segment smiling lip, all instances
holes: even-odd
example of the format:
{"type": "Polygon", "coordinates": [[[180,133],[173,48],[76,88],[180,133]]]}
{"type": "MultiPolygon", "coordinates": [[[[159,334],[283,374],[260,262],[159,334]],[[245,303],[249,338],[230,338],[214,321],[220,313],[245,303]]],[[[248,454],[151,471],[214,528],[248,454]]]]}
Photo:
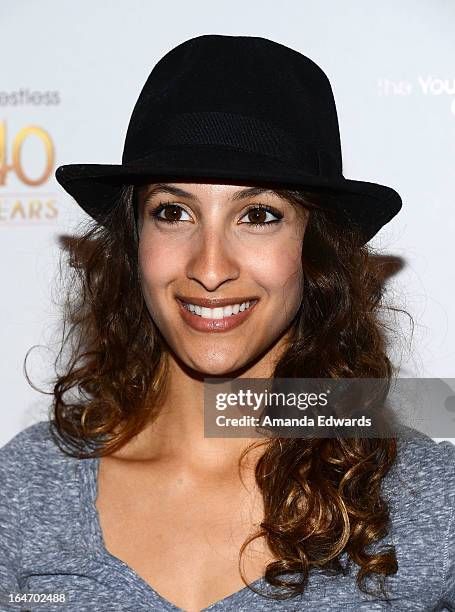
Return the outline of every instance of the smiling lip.
{"type": "Polygon", "coordinates": [[[197,305],[203,307],[212,308],[228,306],[228,305],[241,304],[248,301],[251,302],[259,299],[258,296],[246,297],[218,298],[211,298],[211,299],[191,297],[180,295],[176,295],[177,299],[188,304],[192,304],[197,305]]]}
{"type": "MultiPolygon", "coordinates": [[[[211,332],[222,332],[230,330],[241,324],[251,313],[255,308],[258,302],[257,301],[244,311],[219,319],[214,319],[204,318],[198,315],[192,313],[183,305],[182,300],[177,299],[179,306],[179,310],[182,317],[189,326],[198,331],[211,332]]],[[[228,305],[233,303],[229,298],[228,305]]],[[[192,304],[196,302],[188,302],[192,304]]]]}

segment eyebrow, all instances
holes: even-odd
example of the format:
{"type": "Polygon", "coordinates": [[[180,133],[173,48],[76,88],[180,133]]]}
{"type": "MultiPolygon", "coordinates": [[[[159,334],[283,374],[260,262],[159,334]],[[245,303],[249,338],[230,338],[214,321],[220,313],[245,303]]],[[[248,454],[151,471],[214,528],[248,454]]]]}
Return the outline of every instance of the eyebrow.
{"type": "MultiPolygon", "coordinates": [[[[191,201],[196,202],[200,200],[195,195],[180,188],[165,184],[158,183],[151,189],[147,192],[146,197],[149,198],[159,193],[168,193],[175,196],[188,198],[191,201]]],[[[234,194],[231,199],[234,201],[239,201],[254,196],[270,193],[275,193],[271,189],[256,187],[251,187],[239,191],[234,194]]]]}

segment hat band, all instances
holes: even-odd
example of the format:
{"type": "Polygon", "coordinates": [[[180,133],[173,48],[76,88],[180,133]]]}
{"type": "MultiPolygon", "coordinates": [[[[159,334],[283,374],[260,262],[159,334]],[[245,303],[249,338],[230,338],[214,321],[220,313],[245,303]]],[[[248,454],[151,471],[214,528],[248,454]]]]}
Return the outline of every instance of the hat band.
{"type": "Polygon", "coordinates": [[[148,144],[147,148],[138,148],[137,143],[144,142],[144,137],[139,138],[133,135],[127,135],[122,163],[130,164],[145,158],[152,153],[169,147],[195,145],[210,145],[226,147],[267,156],[289,166],[317,176],[341,177],[341,162],[336,160],[330,153],[309,145],[298,146],[286,132],[276,126],[253,117],[223,112],[209,111],[165,115],[159,122],[149,126],[141,126],[142,135],[146,131],[150,135],[145,139],[148,144]]]}

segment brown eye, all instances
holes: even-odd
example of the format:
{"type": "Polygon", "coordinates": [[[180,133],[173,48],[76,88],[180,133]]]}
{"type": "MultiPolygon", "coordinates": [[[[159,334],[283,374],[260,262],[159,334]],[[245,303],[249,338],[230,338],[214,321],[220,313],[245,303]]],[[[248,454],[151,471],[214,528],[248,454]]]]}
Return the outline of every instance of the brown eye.
{"type": "Polygon", "coordinates": [[[150,211],[150,215],[158,221],[171,224],[176,224],[186,220],[179,217],[183,211],[187,216],[189,214],[180,206],[175,204],[164,202],[166,203],[161,203],[155,208],[150,211]],[[165,216],[160,216],[163,212],[165,216]]]}
{"type": "Polygon", "coordinates": [[[163,210],[164,214],[164,218],[168,221],[172,222],[179,221],[182,209],[179,207],[175,205],[167,205],[163,210]]]}
{"type": "Polygon", "coordinates": [[[260,227],[265,228],[281,222],[283,214],[269,206],[262,204],[250,207],[244,215],[250,222],[245,224],[258,228],[260,227]],[[269,214],[272,219],[267,219],[269,214]]]}
{"type": "Polygon", "coordinates": [[[259,223],[261,224],[265,222],[267,218],[267,211],[262,208],[251,209],[247,214],[247,215],[250,221],[254,224],[259,223]]]}

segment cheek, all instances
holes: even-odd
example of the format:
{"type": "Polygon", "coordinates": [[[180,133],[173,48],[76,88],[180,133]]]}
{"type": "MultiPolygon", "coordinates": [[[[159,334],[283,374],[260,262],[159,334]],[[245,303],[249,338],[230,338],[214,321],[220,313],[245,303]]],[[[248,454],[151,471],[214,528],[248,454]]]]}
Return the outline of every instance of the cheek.
{"type": "Polygon", "coordinates": [[[260,282],[272,292],[279,292],[289,296],[300,295],[302,276],[301,244],[290,240],[267,250],[267,256],[258,258],[256,268],[256,272],[260,277],[260,282]]]}
{"type": "Polygon", "coordinates": [[[138,256],[138,261],[141,280],[144,293],[150,295],[154,293],[155,291],[164,287],[170,282],[175,275],[175,271],[179,269],[178,252],[174,249],[168,248],[164,242],[160,243],[159,239],[149,240],[143,239],[139,241],[138,256]]]}

